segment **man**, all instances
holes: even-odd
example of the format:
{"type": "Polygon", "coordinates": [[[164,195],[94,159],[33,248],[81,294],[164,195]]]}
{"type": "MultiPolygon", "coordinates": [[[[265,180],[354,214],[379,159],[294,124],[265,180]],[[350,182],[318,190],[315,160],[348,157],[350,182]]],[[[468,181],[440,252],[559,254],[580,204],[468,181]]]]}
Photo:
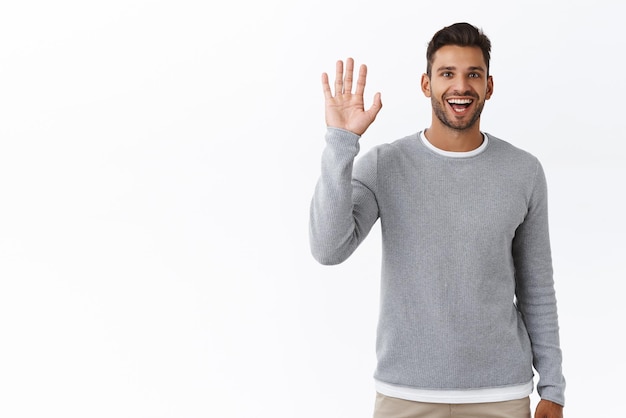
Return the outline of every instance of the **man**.
{"type": "Polygon", "coordinates": [[[380,217],[383,245],[381,301],[377,340],[377,367],[374,375],[377,394],[374,418],[461,416],[466,417],[531,417],[529,396],[533,389],[533,365],[539,374],[537,389],[541,399],[535,411],[535,418],[562,418],[565,382],[561,370],[558,321],[549,242],[546,181],[541,165],[534,156],[480,130],[480,116],[485,102],[493,94],[493,79],[489,73],[490,41],[479,29],[467,23],[457,23],[437,32],[427,47],[427,72],[422,76],[421,89],[432,105],[432,122],[426,130],[391,143],[377,146],[353,163],[359,150],[359,140],[382,108],[381,95],[377,93],[370,108],[365,110],[363,96],[368,68],[361,65],[353,94],[353,59],[337,63],[334,95],[330,87],[327,73],[322,75],[327,131],[321,174],[311,205],[310,237],[313,256],[322,264],[338,264],[349,257],[380,217]]]}

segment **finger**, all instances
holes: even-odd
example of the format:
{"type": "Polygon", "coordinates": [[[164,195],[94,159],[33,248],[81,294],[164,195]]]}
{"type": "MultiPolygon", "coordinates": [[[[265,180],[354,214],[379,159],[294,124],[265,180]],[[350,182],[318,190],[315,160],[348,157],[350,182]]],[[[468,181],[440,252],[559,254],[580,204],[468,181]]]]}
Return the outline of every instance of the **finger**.
{"type": "Polygon", "coordinates": [[[346,61],[345,82],[344,80],[343,92],[346,93],[351,93],[352,91],[353,77],[354,61],[352,58],[348,58],[346,61]]]}
{"type": "Polygon", "coordinates": [[[328,73],[323,73],[322,76],[322,86],[325,99],[331,99],[332,97],[332,92],[329,83],[328,73]]]}
{"type": "Polygon", "coordinates": [[[361,96],[364,94],[365,84],[366,86],[367,68],[364,64],[360,66],[359,73],[357,81],[356,94],[361,96]]]}
{"type": "Polygon", "coordinates": [[[382,106],[381,93],[376,93],[374,97],[374,100],[372,105],[368,110],[367,112],[370,116],[372,121],[374,120],[379,112],[382,108],[382,106]]]}
{"type": "Polygon", "coordinates": [[[343,91],[343,61],[339,60],[336,64],[335,86],[335,94],[338,95],[342,93],[343,91]]]}

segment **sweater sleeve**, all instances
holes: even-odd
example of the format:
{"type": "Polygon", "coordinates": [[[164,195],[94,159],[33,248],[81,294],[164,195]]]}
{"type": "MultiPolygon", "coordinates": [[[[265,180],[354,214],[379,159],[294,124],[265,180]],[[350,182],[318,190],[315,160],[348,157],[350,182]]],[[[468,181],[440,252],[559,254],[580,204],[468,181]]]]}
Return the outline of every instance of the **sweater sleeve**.
{"type": "Polygon", "coordinates": [[[562,374],[562,355],[560,347],[556,296],[554,286],[548,223],[547,189],[545,175],[538,161],[534,187],[529,201],[527,214],[522,224],[518,227],[513,243],[513,254],[515,266],[517,306],[522,314],[531,341],[533,354],[533,364],[539,375],[537,387],[538,393],[541,398],[564,405],[565,380],[562,374]]]}
{"type": "Polygon", "coordinates": [[[378,207],[375,195],[376,173],[376,152],[371,152],[360,158],[354,171],[362,174],[353,178],[353,169],[355,158],[359,151],[359,136],[348,131],[329,127],[326,136],[326,146],[322,155],[321,175],[316,186],[310,208],[310,243],[311,251],[315,259],[322,264],[329,265],[338,264],[346,260],[365,238],[378,218],[378,207]]]}

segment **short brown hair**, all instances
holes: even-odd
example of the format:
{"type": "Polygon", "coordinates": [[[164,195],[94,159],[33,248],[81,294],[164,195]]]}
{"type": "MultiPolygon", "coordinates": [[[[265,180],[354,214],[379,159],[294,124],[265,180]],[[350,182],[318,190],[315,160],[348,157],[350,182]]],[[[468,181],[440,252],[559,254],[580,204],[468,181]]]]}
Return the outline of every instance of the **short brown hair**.
{"type": "Polygon", "coordinates": [[[488,37],[484,34],[482,30],[468,23],[461,22],[445,27],[437,32],[428,44],[426,55],[427,61],[427,68],[426,73],[430,78],[434,56],[437,50],[444,46],[450,45],[463,46],[475,46],[480,48],[483,54],[484,59],[487,66],[487,74],[489,74],[489,68],[491,47],[491,43],[488,37]]]}

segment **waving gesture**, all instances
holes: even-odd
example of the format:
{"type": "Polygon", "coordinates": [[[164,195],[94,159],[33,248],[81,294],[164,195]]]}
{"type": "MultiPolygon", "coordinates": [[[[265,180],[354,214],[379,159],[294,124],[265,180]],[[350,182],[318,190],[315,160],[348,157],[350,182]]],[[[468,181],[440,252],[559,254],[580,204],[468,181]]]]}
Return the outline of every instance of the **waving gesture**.
{"type": "Polygon", "coordinates": [[[325,116],[327,126],[332,127],[345,129],[359,135],[363,134],[375,119],[382,106],[381,97],[380,93],[375,93],[373,105],[367,110],[364,109],[364,104],[363,95],[366,83],[367,69],[366,65],[361,65],[358,76],[355,93],[352,93],[354,62],[352,58],[348,58],[346,62],[345,75],[342,61],[338,61],[336,65],[335,94],[333,95],[329,83],[328,74],[322,73],[322,83],[325,99],[325,116]]]}

